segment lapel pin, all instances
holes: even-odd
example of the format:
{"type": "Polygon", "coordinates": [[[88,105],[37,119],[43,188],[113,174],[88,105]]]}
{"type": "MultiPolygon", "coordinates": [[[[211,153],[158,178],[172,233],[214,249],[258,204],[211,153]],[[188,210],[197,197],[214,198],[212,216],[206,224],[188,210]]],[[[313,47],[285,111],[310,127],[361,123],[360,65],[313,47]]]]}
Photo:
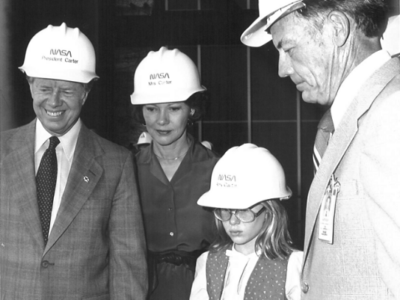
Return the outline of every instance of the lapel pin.
{"type": "Polygon", "coordinates": [[[86,183],[90,182],[89,181],[89,177],[88,176],[84,176],[84,178],[83,178],[86,183]]]}

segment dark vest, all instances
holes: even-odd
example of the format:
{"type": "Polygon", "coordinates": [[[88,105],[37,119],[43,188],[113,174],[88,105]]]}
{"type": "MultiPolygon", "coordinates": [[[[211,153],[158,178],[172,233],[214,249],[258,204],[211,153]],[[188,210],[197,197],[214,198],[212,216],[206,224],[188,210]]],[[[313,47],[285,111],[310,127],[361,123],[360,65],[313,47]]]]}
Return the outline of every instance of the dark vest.
{"type": "MultiPolygon", "coordinates": [[[[281,300],[286,300],[285,289],[288,259],[284,260],[278,259],[270,260],[263,255],[258,260],[254,269],[250,276],[246,287],[244,300],[268,299],[281,300]]],[[[219,300],[221,297],[227,268],[229,262],[229,258],[225,253],[226,251],[225,249],[217,252],[209,252],[206,266],[207,290],[210,300],[219,300]]]]}

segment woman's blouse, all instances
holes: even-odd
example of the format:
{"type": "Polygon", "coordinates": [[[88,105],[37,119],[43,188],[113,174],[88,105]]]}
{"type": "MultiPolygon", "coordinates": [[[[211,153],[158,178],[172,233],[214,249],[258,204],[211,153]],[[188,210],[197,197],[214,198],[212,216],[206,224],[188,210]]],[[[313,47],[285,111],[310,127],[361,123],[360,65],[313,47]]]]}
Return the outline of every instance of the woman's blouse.
{"type": "Polygon", "coordinates": [[[172,249],[189,252],[201,249],[213,241],[215,234],[215,224],[212,210],[197,205],[197,201],[203,194],[209,190],[212,171],[214,166],[218,160],[218,156],[212,151],[206,148],[190,136],[190,147],[170,182],[166,177],[157,158],[152,150],[152,145],[141,150],[136,156],[137,170],[139,185],[139,190],[143,214],[148,250],[155,252],[160,252],[172,249]]]}

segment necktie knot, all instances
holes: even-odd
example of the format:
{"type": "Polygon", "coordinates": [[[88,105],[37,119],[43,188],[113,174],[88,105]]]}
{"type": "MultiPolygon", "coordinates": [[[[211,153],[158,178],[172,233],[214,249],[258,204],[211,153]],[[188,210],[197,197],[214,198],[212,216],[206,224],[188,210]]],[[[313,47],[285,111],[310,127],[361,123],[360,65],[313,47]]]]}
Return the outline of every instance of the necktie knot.
{"type": "Polygon", "coordinates": [[[334,132],[334,125],[330,110],[329,108],[324,115],[318,125],[318,129],[315,141],[313,156],[314,168],[314,172],[316,172],[318,168],[327,147],[332,133],[334,132]]]}
{"type": "Polygon", "coordinates": [[[61,141],[57,138],[59,137],[53,136],[48,140],[50,141],[50,145],[49,145],[48,149],[51,150],[55,149],[60,142],[61,141]]]}
{"type": "Polygon", "coordinates": [[[318,128],[326,132],[334,133],[334,125],[330,109],[326,111],[326,112],[323,116],[318,125],[318,128]]]}

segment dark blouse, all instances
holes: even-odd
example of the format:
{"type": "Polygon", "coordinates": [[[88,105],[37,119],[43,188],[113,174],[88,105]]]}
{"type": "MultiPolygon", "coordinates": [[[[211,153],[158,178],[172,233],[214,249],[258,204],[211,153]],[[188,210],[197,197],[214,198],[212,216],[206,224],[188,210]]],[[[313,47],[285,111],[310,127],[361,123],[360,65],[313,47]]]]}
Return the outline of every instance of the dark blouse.
{"type": "Polygon", "coordinates": [[[166,177],[157,158],[152,150],[152,145],[142,149],[136,156],[140,197],[142,206],[148,250],[155,252],[160,252],[168,250],[177,250],[189,252],[203,248],[204,243],[211,243],[215,235],[215,221],[211,210],[196,204],[201,195],[209,190],[212,171],[219,157],[212,151],[191,138],[190,147],[170,182],[166,177]]]}

